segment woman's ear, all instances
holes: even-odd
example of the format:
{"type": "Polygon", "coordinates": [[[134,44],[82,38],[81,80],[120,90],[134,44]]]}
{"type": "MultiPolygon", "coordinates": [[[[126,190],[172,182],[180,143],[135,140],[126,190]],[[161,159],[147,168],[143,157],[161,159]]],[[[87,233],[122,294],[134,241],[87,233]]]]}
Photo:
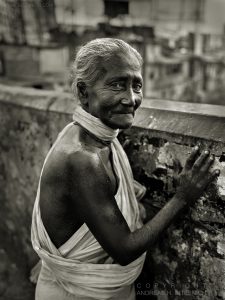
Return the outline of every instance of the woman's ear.
{"type": "Polygon", "coordinates": [[[77,90],[78,96],[80,100],[81,104],[86,105],[88,105],[88,94],[86,84],[83,82],[78,82],[77,85],[77,90]]]}

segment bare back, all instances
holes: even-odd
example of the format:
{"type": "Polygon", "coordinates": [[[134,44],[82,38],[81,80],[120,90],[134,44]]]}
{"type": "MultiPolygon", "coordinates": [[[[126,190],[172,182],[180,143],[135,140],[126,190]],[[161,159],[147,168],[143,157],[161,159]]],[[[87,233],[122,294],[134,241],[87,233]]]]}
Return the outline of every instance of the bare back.
{"type": "MultiPolygon", "coordinates": [[[[40,205],[42,220],[45,227],[52,241],[57,248],[66,242],[81,226],[85,222],[79,207],[79,203],[83,201],[79,192],[76,193],[76,180],[71,171],[75,164],[76,169],[82,168],[83,164],[83,160],[98,160],[102,170],[105,176],[105,180],[109,183],[112,193],[115,194],[117,189],[117,180],[113,169],[110,146],[103,144],[85,131],[78,125],[74,124],[68,128],[63,136],[57,140],[56,144],[47,161],[44,168],[41,180],[40,191],[40,205]],[[76,197],[77,201],[72,200],[76,197]]],[[[96,179],[99,174],[91,174],[87,168],[86,173],[86,177],[79,178],[79,185],[82,184],[79,188],[87,189],[86,182],[87,177],[91,176],[96,179]]],[[[93,197],[95,190],[90,190],[90,197],[93,197]]]]}

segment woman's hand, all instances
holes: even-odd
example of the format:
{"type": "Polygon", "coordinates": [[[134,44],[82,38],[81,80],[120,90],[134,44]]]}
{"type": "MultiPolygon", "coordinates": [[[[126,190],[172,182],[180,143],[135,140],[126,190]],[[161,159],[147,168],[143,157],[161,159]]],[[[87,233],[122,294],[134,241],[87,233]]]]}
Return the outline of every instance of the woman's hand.
{"type": "Polygon", "coordinates": [[[178,187],[176,195],[178,197],[187,204],[190,204],[201,196],[208,185],[220,174],[220,170],[215,170],[211,172],[209,170],[212,165],[213,165],[214,161],[214,156],[207,150],[200,154],[198,145],[193,150],[186,162],[184,167],[181,173],[178,178],[178,187]]]}

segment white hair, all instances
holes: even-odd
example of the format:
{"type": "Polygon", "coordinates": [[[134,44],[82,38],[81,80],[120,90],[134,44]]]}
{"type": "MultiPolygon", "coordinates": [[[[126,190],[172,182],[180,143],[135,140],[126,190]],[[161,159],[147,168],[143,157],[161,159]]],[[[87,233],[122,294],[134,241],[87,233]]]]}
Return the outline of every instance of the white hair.
{"type": "Polygon", "coordinates": [[[80,48],[76,55],[75,61],[72,66],[71,81],[72,79],[72,89],[75,95],[77,95],[77,85],[80,83],[89,86],[95,83],[104,73],[104,68],[103,63],[109,60],[115,54],[123,54],[127,56],[131,55],[135,57],[140,65],[140,69],[141,68],[143,61],[141,56],[136,49],[132,47],[124,41],[120,39],[108,38],[98,38],[100,39],[95,39],[89,42],[80,48]]]}

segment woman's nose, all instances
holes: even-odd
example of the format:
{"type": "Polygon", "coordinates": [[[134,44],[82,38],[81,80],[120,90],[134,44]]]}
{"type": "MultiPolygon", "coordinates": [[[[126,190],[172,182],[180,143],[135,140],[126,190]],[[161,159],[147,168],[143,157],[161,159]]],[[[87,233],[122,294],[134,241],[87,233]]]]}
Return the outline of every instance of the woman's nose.
{"type": "Polygon", "coordinates": [[[132,91],[134,90],[130,90],[126,92],[126,96],[125,94],[123,99],[122,97],[121,103],[125,105],[134,106],[136,102],[136,96],[134,92],[132,91]]]}

